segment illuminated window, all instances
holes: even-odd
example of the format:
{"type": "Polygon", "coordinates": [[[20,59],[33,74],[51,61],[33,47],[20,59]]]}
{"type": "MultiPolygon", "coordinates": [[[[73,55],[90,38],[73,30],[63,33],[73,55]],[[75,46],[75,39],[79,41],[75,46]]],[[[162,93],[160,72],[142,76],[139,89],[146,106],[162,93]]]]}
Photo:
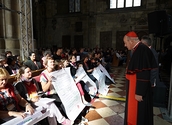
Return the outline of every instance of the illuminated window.
{"type": "Polygon", "coordinates": [[[72,13],[76,12],[80,12],[80,0],[69,0],[69,12],[72,13]]]}
{"type": "Polygon", "coordinates": [[[141,6],[141,0],[110,0],[110,9],[123,8],[133,7],[137,7],[141,6]]]}

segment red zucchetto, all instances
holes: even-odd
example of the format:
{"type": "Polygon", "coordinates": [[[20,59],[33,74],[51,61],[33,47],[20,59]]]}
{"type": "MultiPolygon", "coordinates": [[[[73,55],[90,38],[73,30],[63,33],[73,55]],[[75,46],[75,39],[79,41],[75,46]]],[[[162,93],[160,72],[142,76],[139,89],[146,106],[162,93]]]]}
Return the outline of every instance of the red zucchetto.
{"type": "Polygon", "coordinates": [[[138,37],[136,33],[133,31],[131,31],[127,33],[126,36],[131,37],[138,37]]]}

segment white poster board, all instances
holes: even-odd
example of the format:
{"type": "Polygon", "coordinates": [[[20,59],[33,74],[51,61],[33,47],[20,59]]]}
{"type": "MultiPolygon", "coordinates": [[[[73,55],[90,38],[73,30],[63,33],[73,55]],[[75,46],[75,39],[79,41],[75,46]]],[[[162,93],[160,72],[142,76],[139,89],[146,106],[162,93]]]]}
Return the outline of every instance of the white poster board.
{"type": "Polygon", "coordinates": [[[107,94],[109,90],[107,86],[105,84],[105,77],[106,79],[105,75],[106,74],[104,74],[100,71],[99,67],[96,67],[92,73],[93,76],[98,80],[98,84],[99,88],[98,87],[98,92],[103,95],[107,95],[107,94]]]}
{"type": "Polygon", "coordinates": [[[49,111],[48,111],[44,113],[40,112],[43,110],[43,107],[39,106],[41,107],[37,107],[35,110],[34,114],[32,115],[31,115],[28,113],[25,114],[28,116],[23,119],[22,117],[16,117],[12,119],[7,121],[8,122],[6,122],[1,125],[31,125],[36,123],[43,119],[49,115],[49,111]]]}
{"type": "Polygon", "coordinates": [[[66,69],[60,69],[62,70],[58,70],[51,73],[52,79],[52,83],[61,100],[63,104],[67,115],[69,119],[74,121],[83,109],[84,109],[85,105],[82,103],[81,96],[77,87],[71,75],[64,70],[66,69]]]}
{"type": "Polygon", "coordinates": [[[84,67],[79,67],[75,75],[76,76],[75,83],[77,83],[82,80],[82,82],[83,80],[89,89],[91,94],[96,95],[97,91],[96,83],[89,78],[89,76],[88,76],[83,68],[84,67]]]}
{"type": "Polygon", "coordinates": [[[110,80],[114,83],[115,83],[114,79],[111,78],[111,77],[105,68],[104,68],[100,63],[98,67],[110,80]]]}
{"type": "Polygon", "coordinates": [[[78,54],[76,57],[76,61],[80,61],[80,56],[78,54]]]}

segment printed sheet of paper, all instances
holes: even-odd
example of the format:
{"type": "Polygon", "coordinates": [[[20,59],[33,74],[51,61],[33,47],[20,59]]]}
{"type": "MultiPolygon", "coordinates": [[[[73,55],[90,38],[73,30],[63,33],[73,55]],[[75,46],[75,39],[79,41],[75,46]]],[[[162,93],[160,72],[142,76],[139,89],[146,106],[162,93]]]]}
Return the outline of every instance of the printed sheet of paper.
{"type": "Polygon", "coordinates": [[[53,103],[51,102],[55,101],[55,99],[47,98],[40,98],[39,101],[35,102],[35,105],[38,106],[43,106],[49,103],[53,103]]]}
{"type": "Polygon", "coordinates": [[[67,115],[70,120],[75,120],[82,110],[84,109],[85,105],[82,103],[81,96],[77,87],[71,75],[68,74],[65,70],[66,69],[60,69],[62,70],[58,70],[51,73],[52,77],[52,83],[61,100],[63,104],[67,115]]]}
{"type": "Polygon", "coordinates": [[[84,67],[79,67],[76,72],[75,77],[76,77],[75,82],[76,83],[77,83],[82,80],[82,78],[86,76],[87,75],[83,68],[84,67]]]}
{"type": "Polygon", "coordinates": [[[105,68],[104,68],[100,63],[98,67],[110,80],[114,83],[115,83],[114,79],[111,78],[111,77],[105,68]]]}
{"type": "Polygon", "coordinates": [[[107,95],[107,94],[109,90],[107,86],[105,84],[105,78],[106,78],[104,74],[100,71],[98,67],[96,67],[92,73],[92,74],[98,81],[98,83],[99,87],[98,92],[103,95],[107,95]]]}
{"type": "Polygon", "coordinates": [[[67,68],[62,68],[67,72],[65,73],[69,73],[67,74],[71,76],[70,67],[65,67],[67,68]]]}
{"type": "Polygon", "coordinates": [[[34,114],[32,115],[28,114],[30,113],[25,113],[27,114],[27,118],[26,116],[24,119],[20,117],[17,117],[12,119],[8,121],[1,125],[14,125],[12,124],[19,125],[27,125],[34,121],[35,121],[35,123],[39,121],[38,119],[44,115],[41,111],[44,109],[40,106],[41,107],[36,108],[34,114]]]}
{"type": "Polygon", "coordinates": [[[80,56],[76,56],[76,61],[80,61],[80,56]]]}
{"type": "Polygon", "coordinates": [[[88,76],[83,68],[84,67],[79,67],[77,71],[75,76],[78,78],[76,79],[75,80],[76,83],[82,80],[82,82],[83,80],[89,89],[91,94],[92,93],[94,95],[96,95],[97,91],[96,83],[89,78],[89,76],[88,76]]]}

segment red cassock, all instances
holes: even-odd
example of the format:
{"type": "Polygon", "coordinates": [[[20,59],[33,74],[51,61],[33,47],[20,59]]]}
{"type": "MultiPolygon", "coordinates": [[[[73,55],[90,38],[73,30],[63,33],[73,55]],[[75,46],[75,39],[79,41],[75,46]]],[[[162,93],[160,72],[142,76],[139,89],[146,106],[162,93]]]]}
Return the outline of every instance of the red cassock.
{"type": "Polygon", "coordinates": [[[128,104],[128,111],[127,115],[128,115],[127,119],[128,125],[136,125],[137,121],[136,122],[137,116],[137,110],[138,106],[137,102],[138,103],[135,98],[136,81],[136,74],[126,74],[126,78],[131,82],[129,83],[134,83],[129,85],[131,86],[128,88],[128,101],[129,99],[128,104]]]}

